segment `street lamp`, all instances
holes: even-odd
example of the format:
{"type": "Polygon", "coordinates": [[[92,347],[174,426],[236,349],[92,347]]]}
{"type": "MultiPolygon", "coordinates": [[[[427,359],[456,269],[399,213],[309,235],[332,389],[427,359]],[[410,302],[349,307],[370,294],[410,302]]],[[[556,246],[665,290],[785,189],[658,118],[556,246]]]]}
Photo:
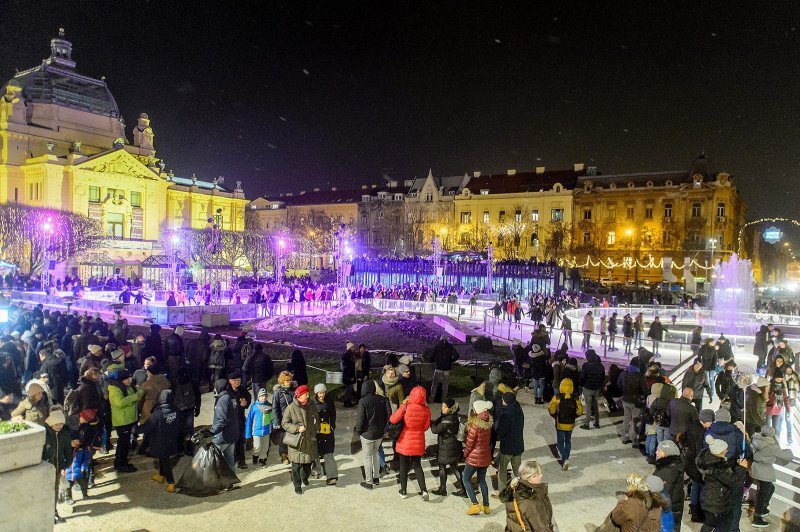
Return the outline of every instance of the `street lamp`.
{"type": "MultiPolygon", "coordinates": [[[[625,231],[626,238],[627,236],[629,256],[633,254],[633,229],[628,227],[625,231]]],[[[638,290],[638,264],[635,264],[636,271],[635,272],[635,279],[636,287],[638,290]]],[[[629,281],[630,266],[626,270],[626,285],[629,281]]]]}

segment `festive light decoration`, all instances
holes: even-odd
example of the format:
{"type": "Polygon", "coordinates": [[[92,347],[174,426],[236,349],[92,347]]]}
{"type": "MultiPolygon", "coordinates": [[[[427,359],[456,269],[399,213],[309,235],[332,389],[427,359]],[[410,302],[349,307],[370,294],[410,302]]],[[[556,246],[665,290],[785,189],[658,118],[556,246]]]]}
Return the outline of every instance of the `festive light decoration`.
{"type": "MultiPolygon", "coordinates": [[[[664,262],[663,258],[656,261],[651,255],[645,260],[635,260],[631,257],[626,257],[620,262],[614,261],[610,256],[606,260],[600,259],[594,259],[587,255],[585,262],[579,264],[575,256],[571,259],[561,259],[558,265],[583,269],[590,267],[602,266],[608,269],[620,268],[629,270],[637,267],[645,270],[650,269],[663,269],[664,262]]],[[[696,260],[692,259],[688,266],[703,270],[712,270],[714,266],[708,266],[701,264],[696,260]]],[[[680,265],[674,262],[670,265],[672,269],[683,270],[686,266],[685,262],[680,265]]]]}
{"type": "Polygon", "coordinates": [[[800,221],[789,218],[778,218],[770,217],[768,218],[763,218],[746,223],[740,229],[738,234],[737,253],[740,257],[742,253],[744,230],[748,227],[767,222],[772,222],[770,223],[779,222],[790,223],[800,228],[800,221]]]}

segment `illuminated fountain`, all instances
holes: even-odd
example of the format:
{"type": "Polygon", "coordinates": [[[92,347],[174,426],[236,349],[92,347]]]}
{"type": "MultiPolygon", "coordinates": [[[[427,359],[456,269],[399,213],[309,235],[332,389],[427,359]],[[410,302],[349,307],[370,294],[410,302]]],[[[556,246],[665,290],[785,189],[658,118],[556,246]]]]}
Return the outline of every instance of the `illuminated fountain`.
{"type": "Polygon", "coordinates": [[[728,261],[721,261],[714,266],[714,273],[715,277],[712,282],[711,300],[710,305],[714,332],[730,334],[751,334],[753,327],[752,313],[754,309],[754,287],[751,260],[740,259],[734,252],[728,261]]]}

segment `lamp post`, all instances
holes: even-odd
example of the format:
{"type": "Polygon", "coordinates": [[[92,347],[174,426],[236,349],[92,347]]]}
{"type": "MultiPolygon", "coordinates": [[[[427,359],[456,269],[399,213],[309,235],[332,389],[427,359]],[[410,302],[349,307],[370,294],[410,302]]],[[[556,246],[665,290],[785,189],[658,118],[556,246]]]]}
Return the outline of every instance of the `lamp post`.
{"type": "Polygon", "coordinates": [[[41,275],[41,282],[43,291],[47,294],[49,293],[50,276],[49,273],[49,251],[54,231],[54,225],[51,217],[48,216],[42,227],[44,238],[43,263],[41,275]]]}
{"type": "Polygon", "coordinates": [[[167,280],[169,289],[175,290],[177,283],[177,271],[176,273],[178,257],[178,245],[180,242],[180,238],[177,233],[173,233],[169,238],[170,248],[168,251],[169,267],[169,275],[167,276],[167,280]]]}
{"type": "Polygon", "coordinates": [[[341,224],[339,228],[334,233],[335,240],[334,259],[334,268],[336,272],[337,284],[337,291],[341,294],[347,284],[347,271],[344,262],[349,252],[347,245],[347,228],[345,224],[341,224]]]}
{"type": "MultiPolygon", "coordinates": [[[[625,234],[628,242],[628,248],[629,256],[632,255],[633,229],[629,228],[625,230],[625,234]]],[[[626,270],[626,286],[629,281],[630,266],[626,270]]]]}
{"type": "Polygon", "coordinates": [[[708,242],[710,251],[711,276],[712,275],[713,277],[714,267],[714,257],[715,251],[718,241],[716,238],[710,238],[708,242]]]}

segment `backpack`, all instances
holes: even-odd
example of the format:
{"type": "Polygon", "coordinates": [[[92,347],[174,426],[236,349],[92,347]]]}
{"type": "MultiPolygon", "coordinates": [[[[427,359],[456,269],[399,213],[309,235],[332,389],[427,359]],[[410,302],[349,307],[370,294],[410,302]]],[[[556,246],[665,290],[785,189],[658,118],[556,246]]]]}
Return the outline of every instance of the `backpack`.
{"type": "Polygon", "coordinates": [[[248,341],[243,344],[240,350],[241,361],[245,361],[252,355],[254,351],[254,346],[252,342],[248,341]]]}
{"type": "Polygon", "coordinates": [[[564,424],[570,424],[574,423],[577,416],[577,403],[574,396],[567,398],[562,395],[564,394],[559,394],[559,402],[556,414],[556,422],[564,424]]]}
{"type": "Polygon", "coordinates": [[[656,408],[652,415],[653,424],[654,423],[659,426],[663,426],[666,422],[667,418],[665,409],[660,408],[656,408]]]}

